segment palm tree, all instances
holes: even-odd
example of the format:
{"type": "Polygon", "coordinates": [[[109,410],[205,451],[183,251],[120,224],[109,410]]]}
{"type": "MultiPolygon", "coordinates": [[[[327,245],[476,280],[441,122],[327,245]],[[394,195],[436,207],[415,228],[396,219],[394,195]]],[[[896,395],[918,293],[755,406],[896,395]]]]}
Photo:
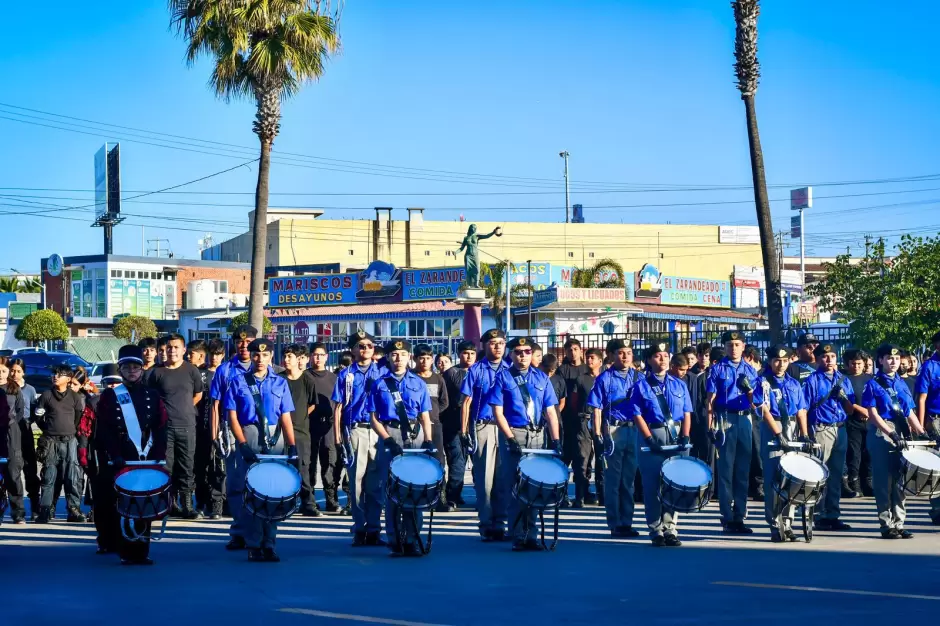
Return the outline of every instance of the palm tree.
{"type": "Polygon", "coordinates": [[[0,292],[5,293],[13,293],[19,291],[19,279],[15,275],[10,277],[0,277],[0,292]]]}
{"type": "Polygon", "coordinates": [[[263,322],[263,300],[269,188],[270,159],[273,142],[280,129],[281,101],[296,94],[303,83],[316,80],[323,74],[325,61],[340,49],[338,22],[342,6],[341,0],[334,6],[330,0],[185,0],[169,0],[171,23],[187,42],[186,60],[191,65],[202,55],[211,56],[214,65],[209,84],[218,97],[228,101],[234,98],[253,98],[257,106],[253,130],[260,140],[259,166],[255,200],[250,288],[250,323],[260,330],[263,322]]]}
{"type": "Polygon", "coordinates": [[[612,259],[606,258],[598,261],[592,266],[585,268],[574,268],[571,280],[571,286],[575,288],[621,288],[625,286],[625,275],[622,265],[612,259]],[[601,279],[602,275],[607,277],[601,279]]]}
{"type": "MultiPolygon", "coordinates": [[[[481,263],[481,281],[484,285],[486,298],[490,300],[490,313],[497,325],[503,325],[506,308],[506,297],[504,285],[504,280],[506,267],[506,263],[493,264],[481,263]]],[[[510,302],[512,307],[524,306],[528,301],[529,297],[534,294],[534,289],[528,284],[517,284],[510,287],[510,302]]]]}
{"type": "Polygon", "coordinates": [[[22,293],[42,293],[42,285],[41,281],[35,278],[26,278],[23,283],[21,283],[19,291],[22,293]]]}
{"type": "Polygon", "coordinates": [[[783,314],[780,272],[773,234],[773,227],[766,185],[766,179],[755,105],[755,98],[760,76],[760,70],[757,54],[758,31],[757,24],[760,11],[759,0],[736,0],[731,3],[736,23],[735,52],[737,85],[745,106],[753,185],[767,291],[767,302],[771,341],[776,342],[782,340],[783,314]]]}

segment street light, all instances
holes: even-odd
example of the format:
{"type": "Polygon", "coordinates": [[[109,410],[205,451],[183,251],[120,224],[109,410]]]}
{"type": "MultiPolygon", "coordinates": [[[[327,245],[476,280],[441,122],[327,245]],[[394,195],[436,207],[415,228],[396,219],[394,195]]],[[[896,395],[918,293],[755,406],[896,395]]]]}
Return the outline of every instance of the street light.
{"type": "Polygon", "coordinates": [[[565,208],[566,216],[565,223],[570,223],[569,210],[570,206],[569,199],[569,180],[568,165],[569,153],[567,150],[559,152],[559,156],[565,160],[565,170],[564,174],[565,182],[565,188],[566,204],[565,208]]]}

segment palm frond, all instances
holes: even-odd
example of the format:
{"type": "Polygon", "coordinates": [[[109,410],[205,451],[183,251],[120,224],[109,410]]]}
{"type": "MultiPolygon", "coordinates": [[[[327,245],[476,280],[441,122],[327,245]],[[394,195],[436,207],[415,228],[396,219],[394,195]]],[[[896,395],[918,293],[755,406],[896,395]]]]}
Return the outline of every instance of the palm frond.
{"type": "Polygon", "coordinates": [[[621,264],[609,258],[604,258],[585,268],[574,268],[572,275],[572,287],[581,288],[612,288],[625,287],[625,274],[621,264]],[[607,274],[613,274],[605,278],[599,278],[607,274]]]}

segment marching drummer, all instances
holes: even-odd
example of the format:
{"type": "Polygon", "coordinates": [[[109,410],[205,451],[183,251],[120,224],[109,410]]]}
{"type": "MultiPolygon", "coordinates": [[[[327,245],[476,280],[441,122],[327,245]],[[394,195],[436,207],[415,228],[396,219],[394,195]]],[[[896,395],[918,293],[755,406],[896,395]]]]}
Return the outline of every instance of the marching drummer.
{"type": "Polygon", "coordinates": [[[253,340],[247,347],[252,363],[252,371],[231,380],[223,405],[237,446],[232,473],[228,474],[229,490],[232,510],[241,512],[233,520],[230,530],[232,538],[240,537],[249,551],[248,557],[251,562],[280,562],[275,549],[277,522],[263,521],[244,508],[244,495],[248,470],[258,460],[258,453],[280,454],[287,446],[287,456],[296,464],[297,454],[291,416],[294,406],[287,381],[276,374],[271,366],[274,346],[264,338],[253,340]]]}
{"type": "Polygon", "coordinates": [[[337,448],[347,455],[349,487],[354,537],[352,546],[356,547],[385,545],[381,538],[381,511],[384,495],[378,485],[377,462],[377,448],[378,436],[371,426],[370,416],[366,406],[367,399],[376,381],[388,372],[385,368],[373,362],[375,347],[375,338],[360,329],[348,337],[347,344],[353,353],[354,363],[338,372],[331,399],[334,403],[334,435],[337,448]]]}
{"type": "Polygon", "coordinates": [[[390,498],[386,498],[385,488],[392,460],[403,453],[403,447],[433,449],[432,428],[430,418],[431,402],[428,387],[420,377],[407,369],[411,358],[411,343],[405,340],[395,340],[387,343],[384,348],[390,372],[375,383],[366,401],[366,409],[369,413],[372,427],[382,444],[378,447],[376,477],[379,488],[380,498],[385,500],[385,517],[386,539],[393,556],[423,556],[424,552],[420,543],[423,516],[421,510],[415,509],[413,517],[398,507],[390,498]]]}
{"type": "Polygon", "coordinates": [[[517,476],[518,467],[524,448],[541,448],[544,441],[542,431],[547,421],[551,441],[551,447],[557,454],[561,454],[558,419],[554,407],[559,403],[547,374],[531,366],[532,340],[526,337],[518,337],[511,340],[507,345],[512,361],[511,367],[499,371],[485,400],[491,406],[500,434],[500,455],[499,476],[496,487],[509,503],[509,516],[512,526],[510,530],[513,539],[512,550],[517,551],[538,551],[543,548],[537,539],[537,514],[535,508],[527,507],[524,511],[512,488],[517,476]]]}
{"type": "Polygon", "coordinates": [[[808,443],[807,417],[807,404],[798,381],[787,373],[792,353],[789,347],[779,344],[767,349],[768,364],[753,395],[754,404],[758,406],[763,418],[760,425],[760,451],[763,462],[765,518],[771,528],[771,542],[796,541],[796,537],[791,528],[795,507],[789,506],[775,518],[774,513],[775,496],[773,487],[781,456],[795,447],[791,446],[794,434],[798,432],[800,442],[808,443]],[[771,449],[769,443],[771,439],[776,439],[778,449],[771,449]]]}
{"type": "Polygon", "coordinates": [[[148,387],[143,380],[143,350],[135,345],[126,345],[119,348],[118,363],[122,386],[105,388],[96,406],[95,446],[99,461],[99,472],[96,478],[95,524],[98,532],[98,554],[118,553],[123,565],[149,565],[154,562],[149,557],[151,522],[134,521],[134,530],[141,540],[127,541],[121,531],[121,521],[116,509],[115,474],[130,461],[142,460],[163,461],[166,455],[166,411],[157,391],[148,387]]]}
{"type": "MultiPolygon", "coordinates": [[[[667,343],[655,343],[646,350],[647,373],[633,388],[630,401],[633,418],[637,430],[646,443],[648,451],[639,451],[639,467],[643,484],[645,515],[652,543],[656,547],[666,546],[677,547],[682,545],[677,532],[678,513],[662,509],[660,491],[662,465],[669,454],[663,450],[663,446],[676,444],[684,448],[689,442],[692,406],[687,387],[684,382],[668,373],[670,355],[667,343]]],[[[688,450],[680,449],[679,454],[687,456],[688,450]]]]}
{"type": "Polygon", "coordinates": [[[914,413],[915,404],[908,385],[897,375],[901,361],[901,352],[897,345],[885,344],[878,348],[876,356],[880,370],[866,385],[861,405],[869,409],[869,425],[866,443],[871,457],[872,482],[882,537],[886,539],[911,539],[913,535],[904,525],[906,516],[905,493],[900,481],[900,454],[912,434],[924,435],[924,429],[914,413]]]}
{"type": "MultiPolygon", "coordinates": [[[[929,358],[925,359],[918,375],[915,387],[915,398],[918,416],[922,426],[940,443],[940,332],[936,332],[930,340],[935,352],[929,358]]],[[[930,499],[930,517],[933,524],[940,525],[940,495],[930,499]]]]}

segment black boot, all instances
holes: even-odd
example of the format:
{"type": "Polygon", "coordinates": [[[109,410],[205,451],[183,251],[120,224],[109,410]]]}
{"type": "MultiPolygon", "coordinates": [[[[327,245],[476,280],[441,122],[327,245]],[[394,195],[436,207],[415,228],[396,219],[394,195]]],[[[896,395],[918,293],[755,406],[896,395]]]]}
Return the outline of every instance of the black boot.
{"type": "Polygon", "coordinates": [[[51,509],[48,507],[39,507],[38,515],[35,521],[36,524],[48,524],[51,519],[51,509]]]}
{"type": "Polygon", "coordinates": [[[204,515],[199,511],[193,508],[192,495],[192,491],[181,491],[180,495],[181,505],[180,510],[182,519],[193,520],[203,519],[204,515]]]}
{"type": "Polygon", "coordinates": [[[852,484],[847,478],[843,480],[843,484],[841,494],[841,498],[850,499],[856,498],[860,495],[857,490],[852,488],[852,484]]]}

